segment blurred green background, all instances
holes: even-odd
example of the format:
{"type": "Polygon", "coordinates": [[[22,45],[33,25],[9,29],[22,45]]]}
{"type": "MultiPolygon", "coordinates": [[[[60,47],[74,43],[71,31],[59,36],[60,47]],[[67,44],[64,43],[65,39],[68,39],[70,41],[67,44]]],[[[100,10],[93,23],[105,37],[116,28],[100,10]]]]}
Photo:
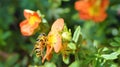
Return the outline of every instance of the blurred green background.
{"type": "MultiPolygon", "coordinates": [[[[73,66],[71,65],[71,67],[75,66],[75,65],[80,64],[77,66],[79,67],[79,65],[83,65],[83,67],[97,67],[99,66],[96,66],[94,64],[101,66],[98,64],[102,64],[102,58],[101,61],[96,61],[95,58],[99,58],[95,56],[95,57],[92,55],[99,54],[107,54],[113,52],[119,52],[120,42],[120,1],[118,0],[110,0],[110,4],[107,11],[108,15],[107,19],[101,23],[97,24],[91,21],[84,21],[79,19],[78,13],[74,8],[74,6],[75,0],[0,0],[0,67],[32,67],[41,65],[41,59],[36,58],[35,54],[31,57],[30,55],[33,49],[35,41],[38,35],[35,35],[30,37],[26,37],[22,36],[20,31],[19,24],[19,23],[25,19],[23,15],[23,13],[24,9],[28,9],[36,11],[36,10],[40,10],[42,14],[44,14],[47,21],[50,26],[56,19],[61,17],[64,18],[66,25],[71,29],[72,33],[73,33],[75,29],[74,27],[80,25],[82,30],[83,35],[83,40],[85,40],[87,42],[88,46],[84,48],[81,47],[79,55],[80,60],[78,64],[77,60],[75,63],[74,60],[74,59],[73,55],[70,56],[71,62],[70,60],[70,64],[67,64],[63,63],[61,56],[55,54],[52,59],[51,62],[47,62],[43,65],[46,67],[66,67],[70,65],[73,61],[73,66]],[[107,51],[105,52],[99,51],[104,49],[107,48],[107,51]],[[94,65],[92,66],[89,65],[94,65]]],[[[102,57],[106,59],[105,63],[109,66],[107,67],[115,67],[120,66],[120,58],[119,54],[120,53],[116,54],[117,58],[111,58],[109,60],[104,57],[102,57]]],[[[112,54],[112,56],[110,55],[112,57],[114,56],[112,54]]]]}

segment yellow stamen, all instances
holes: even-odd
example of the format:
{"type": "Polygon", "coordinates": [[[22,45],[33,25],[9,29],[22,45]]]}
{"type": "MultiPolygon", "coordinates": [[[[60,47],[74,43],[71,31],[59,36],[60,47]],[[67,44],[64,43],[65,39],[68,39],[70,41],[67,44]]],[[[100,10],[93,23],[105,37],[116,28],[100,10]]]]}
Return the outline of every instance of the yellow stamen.
{"type": "Polygon", "coordinates": [[[29,22],[32,26],[38,19],[38,18],[34,16],[31,16],[29,20],[29,22]]]}

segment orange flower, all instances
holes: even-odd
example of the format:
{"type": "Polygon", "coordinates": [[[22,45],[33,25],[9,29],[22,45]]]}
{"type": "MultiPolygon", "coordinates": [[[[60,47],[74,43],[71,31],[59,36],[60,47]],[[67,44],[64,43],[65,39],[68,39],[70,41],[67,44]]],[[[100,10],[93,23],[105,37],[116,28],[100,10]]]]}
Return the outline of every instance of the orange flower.
{"type": "Polygon", "coordinates": [[[64,21],[61,17],[60,19],[57,19],[53,24],[51,28],[52,31],[62,31],[62,30],[64,26],[64,21]]]}
{"type": "Polygon", "coordinates": [[[107,8],[109,4],[109,0],[79,0],[81,1],[77,1],[75,4],[75,8],[78,12],[79,10],[79,15],[81,19],[86,20],[92,20],[96,22],[100,22],[105,20],[107,16],[106,12],[106,8],[107,8]]]}
{"type": "Polygon", "coordinates": [[[30,36],[34,34],[35,30],[37,30],[39,26],[39,25],[41,22],[41,17],[37,14],[39,13],[26,9],[24,11],[24,15],[26,19],[20,23],[20,28],[22,35],[26,36],[30,36]]]}
{"type": "Polygon", "coordinates": [[[64,20],[60,18],[61,19],[57,19],[53,24],[51,28],[51,30],[48,35],[48,40],[46,53],[42,60],[43,63],[45,59],[50,60],[50,59],[52,55],[52,50],[54,49],[55,52],[58,53],[62,47],[62,43],[61,34],[58,32],[61,32],[64,26],[64,20]]]}

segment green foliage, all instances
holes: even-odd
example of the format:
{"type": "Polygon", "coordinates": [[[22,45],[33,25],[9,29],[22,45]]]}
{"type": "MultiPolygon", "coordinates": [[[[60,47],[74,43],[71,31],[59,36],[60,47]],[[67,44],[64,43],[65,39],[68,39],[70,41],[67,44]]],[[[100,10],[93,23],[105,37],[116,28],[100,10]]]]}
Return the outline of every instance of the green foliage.
{"type": "Polygon", "coordinates": [[[73,35],[73,36],[72,40],[76,43],[77,43],[81,34],[81,30],[80,26],[78,26],[75,31],[73,35]]]}
{"type": "Polygon", "coordinates": [[[6,61],[6,67],[9,67],[13,65],[18,61],[19,57],[19,55],[18,54],[14,54],[14,55],[9,56],[7,60],[6,61]]]}
{"type": "Polygon", "coordinates": [[[120,47],[117,51],[109,54],[103,54],[100,56],[107,60],[113,60],[119,58],[116,56],[120,55],[120,47]]]}
{"type": "Polygon", "coordinates": [[[120,44],[115,42],[111,42],[110,45],[115,47],[119,47],[120,45],[120,44]]]}
{"type": "Polygon", "coordinates": [[[114,47],[119,47],[120,45],[120,37],[116,37],[115,36],[114,41],[113,41],[109,44],[114,47]]]}
{"type": "Polygon", "coordinates": [[[77,11],[75,10],[74,5],[76,1],[77,0],[0,0],[0,67],[119,67],[120,65],[120,9],[119,11],[120,5],[120,0],[110,0],[110,4],[107,10],[108,17],[102,22],[100,23],[96,23],[90,20],[86,21],[81,20],[77,11]],[[64,18],[65,24],[63,31],[61,33],[63,38],[62,42],[63,41],[67,42],[67,48],[65,52],[61,55],[62,51],[61,52],[56,54],[53,51],[53,56],[51,60],[47,62],[43,63],[41,61],[42,58],[37,58],[34,53],[31,57],[30,55],[33,49],[36,39],[39,34],[44,32],[44,33],[48,34],[53,23],[57,18],[64,18]],[[23,13],[24,8],[25,9],[30,9],[38,12],[42,19],[42,22],[40,26],[40,31],[36,32],[39,33],[29,37],[22,36],[21,32],[20,31],[19,23],[23,21],[25,19],[23,13]]]}
{"type": "Polygon", "coordinates": [[[73,50],[76,50],[76,44],[75,44],[71,42],[71,43],[68,44],[68,47],[73,50]]]}
{"type": "Polygon", "coordinates": [[[70,63],[70,59],[69,55],[63,55],[62,58],[63,56],[63,61],[65,64],[69,64],[70,63]]]}
{"type": "Polygon", "coordinates": [[[43,65],[46,67],[55,67],[57,66],[53,63],[51,62],[47,62],[43,65]]]}
{"type": "Polygon", "coordinates": [[[70,67],[80,67],[80,61],[74,61],[73,63],[68,66],[70,67]]]}

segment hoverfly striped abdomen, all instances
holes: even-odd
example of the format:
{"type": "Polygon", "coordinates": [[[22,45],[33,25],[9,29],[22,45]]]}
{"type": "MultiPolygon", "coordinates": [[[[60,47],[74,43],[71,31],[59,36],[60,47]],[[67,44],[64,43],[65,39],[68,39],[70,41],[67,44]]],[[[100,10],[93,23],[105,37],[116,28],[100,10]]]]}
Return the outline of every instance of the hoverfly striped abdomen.
{"type": "Polygon", "coordinates": [[[34,49],[35,52],[37,57],[43,56],[41,57],[43,57],[44,48],[45,48],[47,41],[46,43],[47,39],[47,37],[44,33],[39,35],[35,44],[34,49]]]}

